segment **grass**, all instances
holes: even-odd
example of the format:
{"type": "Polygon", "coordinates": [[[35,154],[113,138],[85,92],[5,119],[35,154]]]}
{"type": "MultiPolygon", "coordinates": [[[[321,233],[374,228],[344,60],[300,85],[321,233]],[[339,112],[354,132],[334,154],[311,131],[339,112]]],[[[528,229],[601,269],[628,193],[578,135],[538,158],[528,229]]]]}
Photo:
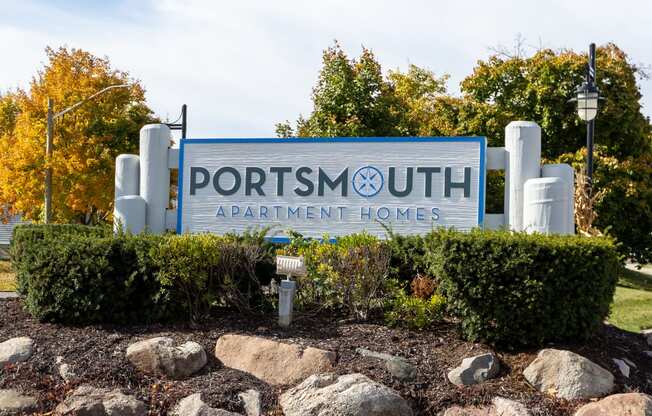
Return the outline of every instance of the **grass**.
{"type": "Polygon", "coordinates": [[[10,262],[5,260],[0,260],[0,291],[15,291],[15,281],[14,274],[11,270],[10,262]]]}
{"type": "Polygon", "coordinates": [[[644,329],[652,328],[652,274],[628,269],[624,269],[622,276],[620,277],[614,298],[611,314],[609,318],[609,322],[622,329],[634,332],[638,332],[644,329]]]}

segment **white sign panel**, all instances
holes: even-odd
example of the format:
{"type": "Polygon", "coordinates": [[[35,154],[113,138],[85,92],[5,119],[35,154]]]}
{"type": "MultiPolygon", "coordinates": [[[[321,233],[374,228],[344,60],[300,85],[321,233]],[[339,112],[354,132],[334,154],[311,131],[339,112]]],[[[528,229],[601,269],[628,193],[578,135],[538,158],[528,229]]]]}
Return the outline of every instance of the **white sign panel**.
{"type": "Polygon", "coordinates": [[[395,232],[402,234],[426,233],[434,227],[444,226],[465,230],[482,225],[484,213],[486,139],[482,137],[422,137],[418,138],[325,138],[271,139],[184,139],[181,143],[179,163],[179,188],[177,232],[239,233],[251,228],[271,226],[282,238],[289,228],[308,237],[337,236],[364,231],[383,237],[386,233],[380,223],[388,224],[395,232]]]}

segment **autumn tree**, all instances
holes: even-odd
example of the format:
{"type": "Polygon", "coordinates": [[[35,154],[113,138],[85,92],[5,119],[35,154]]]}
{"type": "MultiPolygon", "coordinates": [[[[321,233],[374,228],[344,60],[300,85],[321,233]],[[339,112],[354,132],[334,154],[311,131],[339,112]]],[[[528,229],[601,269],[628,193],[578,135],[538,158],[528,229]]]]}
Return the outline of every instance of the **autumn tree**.
{"type": "MultiPolygon", "coordinates": [[[[479,61],[472,74],[465,78],[461,85],[462,93],[474,101],[491,105],[497,113],[509,115],[512,119],[536,121],[542,128],[542,155],[550,160],[566,153],[579,151],[586,143],[586,125],[577,115],[576,104],[568,101],[585,78],[587,55],[569,50],[555,51],[544,48],[531,56],[495,54],[484,60],[479,61]]],[[[597,84],[606,100],[602,103],[596,122],[595,143],[604,145],[608,155],[620,158],[640,155],[650,151],[650,124],[641,111],[641,95],[637,79],[645,75],[640,68],[630,62],[626,54],[614,44],[607,44],[597,49],[597,84]]]]}
{"type": "Polygon", "coordinates": [[[49,164],[53,172],[53,217],[56,222],[98,223],[107,219],[111,212],[113,203],[114,160],[118,154],[137,152],[139,131],[143,125],[154,121],[151,110],[146,106],[143,87],[130,78],[128,73],[112,68],[108,59],[100,58],[79,49],[46,48],[48,63],[32,80],[28,91],[19,90],[0,96],[0,205],[7,207],[11,213],[21,213],[26,219],[39,220],[43,215],[44,173],[46,168],[45,147],[47,98],[54,99],[54,112],[62,110],[111,85],[131,83],[129,88],[114,89],[79,107],[74,111],[55,120],[54,131],[54,152],[49,164]]]}

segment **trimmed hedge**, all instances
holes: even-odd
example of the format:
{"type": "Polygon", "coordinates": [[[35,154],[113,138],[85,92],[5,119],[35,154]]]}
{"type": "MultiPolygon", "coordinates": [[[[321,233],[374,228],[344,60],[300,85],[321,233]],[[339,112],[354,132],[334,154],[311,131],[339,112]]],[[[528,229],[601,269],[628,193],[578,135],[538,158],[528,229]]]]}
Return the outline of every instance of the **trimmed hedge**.
{"type": "Polygon", "coordinates": [[[507,347],[538,345],[551,340],[575,340],[589,337],[607,316],[615,289],[620,263],[613,242],[605,238],[589,238],[577,236],[549,236],[499,231],[476,231],[471,232],[437,231],[433,233],[426,256],[430,273],[438,278],[441,288],[454,312],[460,318],[463,335],[470,340],[481,340],[507,347]]]}
{"type": "MultiPolygon", "coordinates": [[[[620,265],[614,242],[605,238],[531,235],[501,231],[473,231],[465,233],[448,230],[438,230],[423,236],[399,236],[391,234],[388,242],[366,234],[346,236],[335,242],[306,241],[297,235],[281,252],[305,255],[309,273],[298,281],[297,310],[321,308],[344,311],[358,318],[374,316],[384,309],[392,324],[424,327],[439,319],[444,304],[458,318],[464,337],[510,347],[541,344],[550,340],[579,339],[590,336],[608,314],[620,265]],[[401,294],[417,273],[424,273],[436,282],[437,290],[428,300],[418,301],[401,294]]],[[[200,320],[222,307],[234,307],[245,312],[268,312],[274,304],[276,295],[262,290],[274,276],[273,254],[277,248],[263,238],[264,232],[242,236],[188,235],[114,235],[111,229],[79,226],[22,225],[15,229],[11,253],[19,290],[30,313],[41,320],[71,323],[132,323],[184,318],[200,320]]]]}

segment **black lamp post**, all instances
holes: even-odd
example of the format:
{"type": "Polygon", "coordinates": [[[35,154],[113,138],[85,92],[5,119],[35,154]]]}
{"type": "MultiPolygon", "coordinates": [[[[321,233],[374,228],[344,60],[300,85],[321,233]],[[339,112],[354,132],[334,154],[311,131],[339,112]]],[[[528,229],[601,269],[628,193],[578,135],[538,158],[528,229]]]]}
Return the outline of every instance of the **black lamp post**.
{"type": "Polygon", "coordinates": [[[577,102],[577,109],[579,117],[587,123],[587,174],[590,187],[592,183],[593,171],[593,152],[594,124],[598,109],[598,103],[601,98],[595,82],[596,69],[595,64],[595,44],[591,43],[589,50],[589,60],[586,75],[586,81],[576,90],[576,97],[572,100],[577,102]]]}

